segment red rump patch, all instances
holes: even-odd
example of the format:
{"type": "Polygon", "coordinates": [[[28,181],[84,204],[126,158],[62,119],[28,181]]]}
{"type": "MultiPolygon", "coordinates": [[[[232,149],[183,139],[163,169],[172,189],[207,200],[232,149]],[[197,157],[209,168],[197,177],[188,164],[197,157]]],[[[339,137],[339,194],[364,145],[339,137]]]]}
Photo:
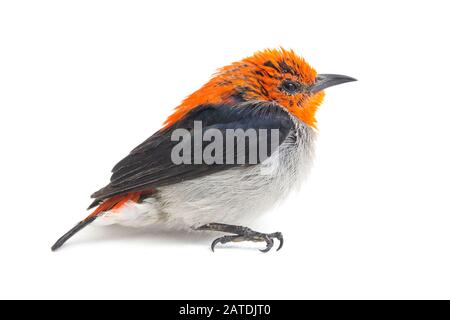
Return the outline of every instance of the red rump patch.
{"type": "Polygon", "coordinates": [[[122,207],[129,201],[138,202],[142,194],[142,192],[133,192],[129,193],[115,196],[105,200],[88,216],[85,219],[85,220],[94,216],[102,212],[113,210],[116,210],[122,207]]]}

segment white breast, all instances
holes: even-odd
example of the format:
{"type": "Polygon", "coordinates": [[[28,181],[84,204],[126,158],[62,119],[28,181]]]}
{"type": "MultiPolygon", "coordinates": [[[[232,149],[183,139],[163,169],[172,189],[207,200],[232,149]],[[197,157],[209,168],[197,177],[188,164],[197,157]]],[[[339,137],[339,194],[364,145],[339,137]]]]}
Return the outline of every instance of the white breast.
{"type": "Polygon", "coordinates": [[[232,224],[244,224],[259,215],[267,211],[291,192],[300,186],[310,169],[313,157],[314,149],[315,132],[304,124],[296,121],[296,130],[292,130],[290,134],[280,147],[279,152],[266,159],[262,164],[248,167],[238,167],[199,178],[159,188],[155,197],[146,199],[140,204],[129,203],[122,209],[114,213],[108,213],[96,221],[102,224],[108,224],[115,223],[132,226],[140,226],[157,223],[162,223],[171,228],[189,228],[212,222],[216,222],[232,224]]]}

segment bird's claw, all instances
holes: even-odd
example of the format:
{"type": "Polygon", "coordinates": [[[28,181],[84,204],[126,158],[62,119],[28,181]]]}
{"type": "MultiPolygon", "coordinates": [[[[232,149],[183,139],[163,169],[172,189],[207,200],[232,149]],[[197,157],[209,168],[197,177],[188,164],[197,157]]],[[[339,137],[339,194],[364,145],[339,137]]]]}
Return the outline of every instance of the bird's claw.
{"type": "Polygon", "coordinates": [[[274,233],[273,233],[265,235],[266,247],[265,249],[260,249],[261,252],[265,253],[271,250],[274,244],[274,241],[272,240],[276,239],[279,241],[279,245],[276,251],[278,251],[283,247],[284,241],[283,236],[281,232],[276,232],[274,233]]]}
{"type": "Polygon", "coordinates": [[[270,251],[274,244],[274,243],[273,239],[268,236],[266,236],[264,240],[266,241],[266,248],[264,249],[260,249],[261,252],[265,253],[269,251],[270,251]]]}
{"type": "Polygon", "coordinates": [[[231,242],[251,241],[254,242],[265,242],[267,246],[263,249],[259,250],[264,253],[269,252],[273,248],[274,244],[274,239],[277,239],[279,241],[279,245],[277,251],[281,249],[283,245],[283,235],[279,232],[269,234],[265,234],[252,231],[250,233],[243,235],[228,235],[217,238],[211,243],[211,249],[214,253],[215,247],[219,244],[225,244],[231,242]]]}
{"type": "Polygon", "coordinates": [[[233,235],[235,236],[223,236],[216,239],[212,242],[211,247],[211,249],[214,253],[214,250],[215,248],[218,243],[224,244],[229,242],[236,241],[234,240],[240,236],[237,235],[233,235]]]}
{"type": "Polygon", "coordinates": [[[284,239],[282,233],[280,232],[276,232],[271,234],[272,238],[276,238],[279,242],[279,247],[278,245],[277,251],[278,251],[282,248],[284,243],[284,239]]]}
{"type": "Polygon", "coordinates": [[[213,241],[211,245],[211,249],[214,253],[215,247],[219,244],[225,244],[231,242],[251,241],[254,242],[265,242],[267,246],[263,249],[259,250],[264,253],[269,252],[273,248],[274,244],[274,239],[277,239],[279,241],[279,245],[277,251],[281,249],[283,245],[284,241],[281,232],[277,232],[268,234],[255,231],[247,227],[232,225],[225,224],[221,223],[210,223],[197,227],[193,227],[194,230],[198,230],[215,231],[229,233],[233,235],[226,235],[218,238],[213,241]]]}

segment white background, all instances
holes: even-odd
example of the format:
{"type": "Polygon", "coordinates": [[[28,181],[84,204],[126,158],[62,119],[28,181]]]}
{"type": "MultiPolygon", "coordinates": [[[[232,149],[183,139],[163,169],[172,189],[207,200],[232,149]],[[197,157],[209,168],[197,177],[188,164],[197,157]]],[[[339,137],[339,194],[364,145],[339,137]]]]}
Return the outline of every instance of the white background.
{"type": "Polygon", "coordinates": [[[197,1],[154,1],[4,1],[0,4],[1,212],[0,237],[0,298],[329,298],[450,298],[450,215],[449,204],[450,159],[449,142],[450,130],[448,12],[447,1],[197,1]],[[49,248],[57,238],[85,216],[90,194],[108,182],[110,168],[135,146],[161,127],[162,121],[184,97],[201,86],[218,67],[252,54],[256,50],[280,46],[291,48],[303,56],[321,73],[340,73],[356,77],[360,81],[329,89],[318,117],[320,131],[315,166],[303,190],[251,226],[262,231],[282,231],[287,239],[283,250],[262,255],[251,245],[243,244],[211,252],[208,248],[211,238],[114,227],[87,227],[55,254],[49,248]]]}

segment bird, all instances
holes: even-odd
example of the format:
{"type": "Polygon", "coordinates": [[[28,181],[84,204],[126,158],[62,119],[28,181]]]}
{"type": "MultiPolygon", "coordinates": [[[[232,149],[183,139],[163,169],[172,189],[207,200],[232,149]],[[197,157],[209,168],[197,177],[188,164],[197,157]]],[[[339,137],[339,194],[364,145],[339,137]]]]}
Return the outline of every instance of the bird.
{"type": "Polygon", "coordinates": [[[217,70],[205,84],[186,98],[174,110],[158,130],[114,166],[109,183],[91,195],[93,201],[88,210],[94,210],[64,235],[51,247],[52,251],[57,250],[70,238],[89,224],[106,225],[116,224],[135,227],[158,225],[167,230],[221,233],[211,244],[212,251],[220,244],[250,241],[264,244],[263,252],[271,251],[276,239],[280,250],[284,242],[282,232],[263,233],[244,226],[262,214],[269,211],[304,182],[312,166],[317,130],[316,112],[324,99],[324,89],[356,80],[355,78],[338,74],[318,74],[314,68],[292,50],[281,48],[259,50],[252,55],[217,70]],[[233,145],[229,148],[217,143],[208,156],[206,149],[214,142],[218,142],[220,134],[228,141],[240,142],[242,147],[233,145]],[[209,130],[216,139],[196,139],[195,132],[206,135],[209,130]],[[270,144],[265,153],[252,157],[251,150],[261,150],[264,144],[270,144]],[[230,136],[228,132],[245,134],[230,136]],[[254,135],[244,135],[251,130],[254,135]]]}

